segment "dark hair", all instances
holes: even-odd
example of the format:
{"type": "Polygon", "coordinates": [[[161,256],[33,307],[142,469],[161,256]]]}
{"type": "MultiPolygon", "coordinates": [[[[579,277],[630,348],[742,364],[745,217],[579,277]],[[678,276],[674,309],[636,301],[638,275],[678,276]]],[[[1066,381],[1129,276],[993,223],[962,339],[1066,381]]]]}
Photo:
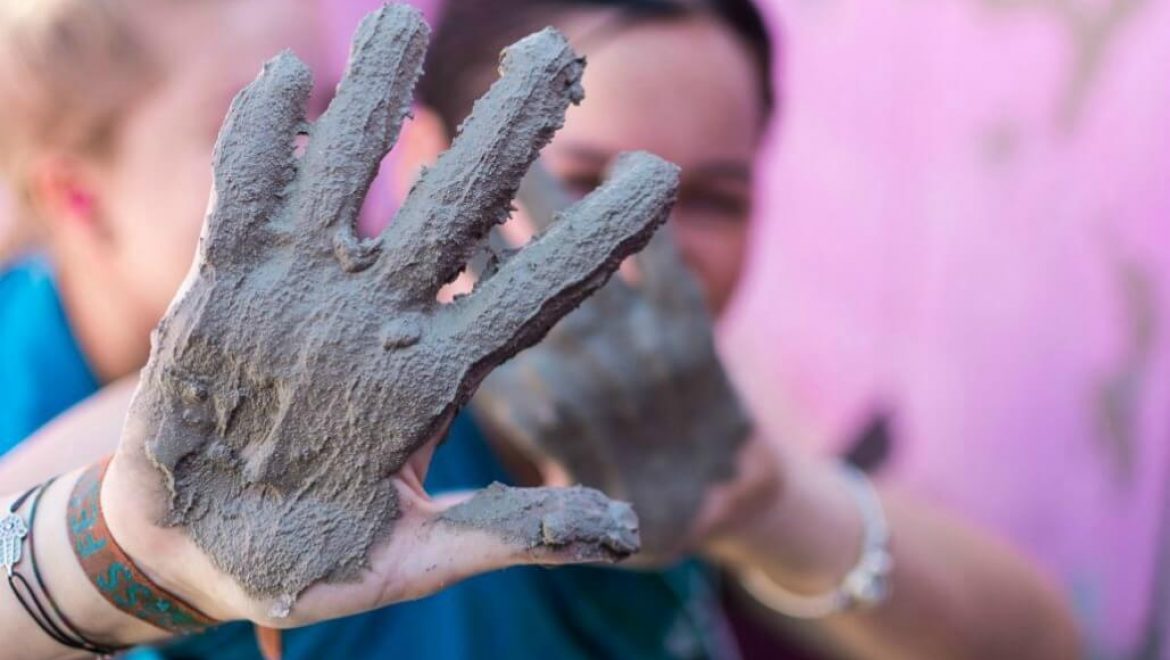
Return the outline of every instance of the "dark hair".
{"type": "Polygon", "coordinates": [[[698,15],[710,16],[733,32],[748,48],[757,70],[760,98],[766,117],[771,115],[775,102],[772,74],[773,45],[759,12],[751,0],[446,0],[431,44],[424,75],[418,87],[419,100],[438,114],[449,135],[454,135],[459,124],[470,111],[475,99],[485,91],[504,48],[530,33],[557,22],[573,11],[603,10],[614,12],[614,22],[606,24],[613,29],[648,21],[670,20],[698,15]]]}

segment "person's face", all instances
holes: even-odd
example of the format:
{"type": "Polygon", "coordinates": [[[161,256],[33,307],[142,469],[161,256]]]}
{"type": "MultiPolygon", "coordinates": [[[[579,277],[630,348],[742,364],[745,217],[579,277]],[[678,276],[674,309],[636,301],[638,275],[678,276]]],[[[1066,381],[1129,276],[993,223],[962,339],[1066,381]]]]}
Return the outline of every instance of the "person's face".
{"type": "MultiPolygon", "coordinates": [[[[681,191],[672,215],[674,233],[684,257],[702,281],[712,310],[721,312],[733,294],[745,255],[747,225],[750,214],[753,164],[764,120],[757,71],[746,47],[728,30],[712,19],[692,18],[684,20],[648,23],[578,45],[588,60],[583,79],[586,100],[568,111],[565,125],[542,154],[544,165],[581,195],[597,186],[612,158],[622,151],[647,150],[681,166],[681,191]]],[[[572,38],[575,25],[568,24],[572,38]]]]}
{"type": "MultiPolygon", "coordinates": [[[[153,325],[162,315],[190,266],[206,209],[211,183],[212,150],[221,124],[235,93],[255,78],[263,62],[289,47],[319,72],[320,46],[314,26],[315,4],[300,0],[251,0],[247,2],[199,3],[199,8],[173,9],[164,20],[154,20],[149,27],[150,42],[161,61],[162,79],[134,105],[118,128],[113,148],[96,182],[95,198],[104,232],[102,249],[118,280],[153,325]]],[[[320,111],[323,100],[317,92],[310,112],[320,111]]],[[[328,87],[319,80],[318,90],[328,87]]]]}

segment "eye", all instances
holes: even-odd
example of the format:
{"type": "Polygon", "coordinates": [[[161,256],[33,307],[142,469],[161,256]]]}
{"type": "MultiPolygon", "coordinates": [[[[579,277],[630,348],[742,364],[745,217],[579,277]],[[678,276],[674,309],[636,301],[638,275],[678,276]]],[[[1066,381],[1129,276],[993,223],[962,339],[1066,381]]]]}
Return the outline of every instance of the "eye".
{"type": "Polygon", "coordinates": [[[735,192],[705,188],[688,190],[684,188],[680,193],[677,208],[681,211],[685,211],[686,215],[715,222],[746,222],[750,209],[749,193],[745,190],[741,192],[735,192]]]}

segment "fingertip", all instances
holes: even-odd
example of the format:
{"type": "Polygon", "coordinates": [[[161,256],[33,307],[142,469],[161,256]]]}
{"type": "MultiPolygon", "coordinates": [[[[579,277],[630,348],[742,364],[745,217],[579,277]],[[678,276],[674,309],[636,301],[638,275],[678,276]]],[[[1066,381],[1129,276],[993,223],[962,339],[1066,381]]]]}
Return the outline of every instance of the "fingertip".
{"type": "Polygon", "coordinates": [[[586,60],[575,52],[564,35],[554,28],[548,26],[542,30],[527,36],[506,48],[502,56],[501,71],[502,75],[545,72],[554,74],[549,79],[555,81],[557,72],[564,72],[565,76],[564,86],[571,103],[578,104],[584,99],[584,89],[580,83],[586,60]]]}
{"type": "Polygon", "coordinates": [[[580,486],[565,488],[513,488],[496,483],[439,515],[438,522],[458,529],[488,533],[511,550],[504,559],[512,563],[567,564],[619,561],[637,552],[641,543],[637,516],[629,504],[610,499],[597,490],[580,486]]]}
{"type": "Polygon", "coordinates": [[[372,42],[379,40],[379,36],[384,29],[391,29],[409,33],[420,33],[425,36],[429,36],[430,30],[421,12],[416,8],[406,4],[397,3],[384,5],[376,10],[365,15],[359,24],[351,45],[351,53],[355,55],[372,42]]]}
{"type": "Polygon", "coordinates": [[[312,86],[312,74],[307,64],[300,59],[291,49],[285,49],[264,64],[261,74],[261,79],[276,84],[285,90],[308,93],[312,86]]]}

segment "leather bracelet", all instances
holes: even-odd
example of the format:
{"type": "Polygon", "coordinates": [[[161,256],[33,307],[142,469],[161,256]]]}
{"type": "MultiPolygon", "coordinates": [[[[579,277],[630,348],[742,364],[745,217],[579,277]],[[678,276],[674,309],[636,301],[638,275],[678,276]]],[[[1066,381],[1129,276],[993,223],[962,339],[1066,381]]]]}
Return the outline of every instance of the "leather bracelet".
{"type": "Polygon", "coordinates": [[[780,614],[791,618],[808,619],[822,618],[836,613],[875,606],[885,601],[889,595],[889,575],[893,567],[893,560],[889,550],[889,530],[880,499],[868,477],[855,467],[843,464],[842,468],[851,494],[858,507],[863,524],[862,548],[857,564],[849,571],[836,589],[824,594],[808,596],[793,593],[779,586],[762,571],[756,568],[745,569],[739,576],[741,586],[760,603],[780,614]]]}
{"type": "Polygon", "coordinates": [[[111,460],[107,458],[87,469],[76,483],[69,499],[67,519],[70,540],[76,556],[91,583],[106,600],[119,610],[165,631],[178,634],[196,633],[219,623],[181,598],[153,582],[116,542],[106,523],[100,501],[101,485],[111,460]]]}

